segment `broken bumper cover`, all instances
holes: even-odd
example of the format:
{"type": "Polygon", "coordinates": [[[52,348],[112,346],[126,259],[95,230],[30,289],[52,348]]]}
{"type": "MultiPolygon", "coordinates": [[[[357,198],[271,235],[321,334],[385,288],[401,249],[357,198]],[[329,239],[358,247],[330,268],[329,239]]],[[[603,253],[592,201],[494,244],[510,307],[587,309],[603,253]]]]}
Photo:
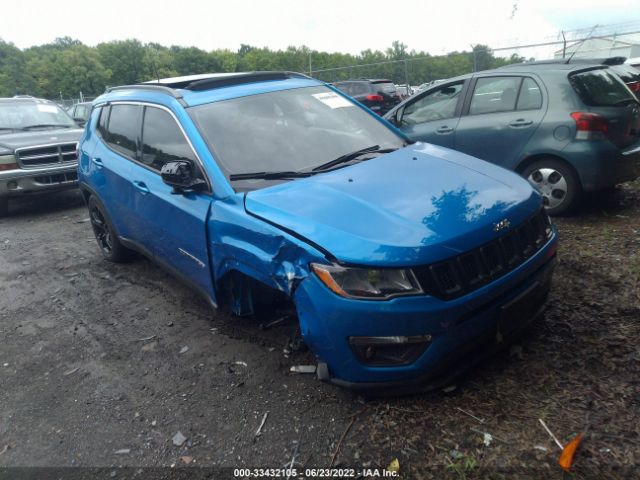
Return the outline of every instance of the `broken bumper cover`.
{"type": "Polygon", "coordinates": [[[78,182],[77,169],[77,164],[68,164],[63,166],[27,169],[20,169],[4,171],[0,171],[0,196],[19,196],[25,194],[54,191],[77,187],[78,182]]]}
{"type": "Polygon", "coordinates": [[[319,359],[319,379],[349,388],[365,390],[407,388],[411,390],[426,390],[438,387],[477,362],[480,358],[490,355],[516,337],[543,312],[555,264],[556,232],[544,247],[512,272],[469,294],[455,300],[445,301],[427,295],[399,298],[387,301],[364,301],[339,297],[328,290],[315,275],[311,275],[298,286],[295,297],[302,334],[306,342],[319,359]],[[359,337],[380,338],[402,337],[408,341],[417,342],[422,338],[426,343],[416,352],[398,355],[405,360],[394,365],[376,365],[365,361],[352,340],[359,337]]]}

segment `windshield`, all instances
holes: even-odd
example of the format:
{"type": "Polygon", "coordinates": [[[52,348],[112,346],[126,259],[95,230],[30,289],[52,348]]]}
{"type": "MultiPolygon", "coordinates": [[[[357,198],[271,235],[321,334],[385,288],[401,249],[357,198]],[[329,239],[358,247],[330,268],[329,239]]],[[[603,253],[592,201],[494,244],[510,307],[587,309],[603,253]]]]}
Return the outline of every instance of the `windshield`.
{"type": "Polygon", "coordinates": [[[50,103],[31,101],[10,101],[8,102],[0,102],[0,134],[10,133],[16,131],[28,130],[31,128],[77,127],[73,120],[61,109],[57,105],[50,103]]]}
{"type": "Polygon", "coordinates": [[[298,172],[309,171],[339,157],[376,145],[382,150],[404,147],[404,141],[387,127],[348,100],[324,86],[320,86],[265,93],[202,105],[189,109],[190,115],[204,137],[222,169],[227,176],[253,172],[277,172],[281,171],[298,172]]]}

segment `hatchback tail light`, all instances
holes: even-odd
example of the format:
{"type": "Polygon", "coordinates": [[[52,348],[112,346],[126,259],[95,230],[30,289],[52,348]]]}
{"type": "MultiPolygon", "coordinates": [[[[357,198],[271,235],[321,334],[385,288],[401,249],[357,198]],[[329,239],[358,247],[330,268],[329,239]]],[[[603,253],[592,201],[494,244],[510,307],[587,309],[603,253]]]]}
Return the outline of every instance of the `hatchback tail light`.
{"type": "Polygon", "coordinates": [[[640,81],[633,81],[635,82],[631,82],[627,83],[628,88],[633,92],[636,93],[640,92],[640,81]]]}
{"type": "Polygon", "coordinates": [[[570,114],[576,123],[576,140],[602,140],[607,138],[608,132],[608,127],[606,119],[600,115],[586,112],[574,112],[570,114]]]}
{"type": "Polygon", "coordinates": [[[370,94],[366,96],[366,98],[368,101],[379,102],[383,102],[384,100],[382,96],[377,94],[370,94]]]}

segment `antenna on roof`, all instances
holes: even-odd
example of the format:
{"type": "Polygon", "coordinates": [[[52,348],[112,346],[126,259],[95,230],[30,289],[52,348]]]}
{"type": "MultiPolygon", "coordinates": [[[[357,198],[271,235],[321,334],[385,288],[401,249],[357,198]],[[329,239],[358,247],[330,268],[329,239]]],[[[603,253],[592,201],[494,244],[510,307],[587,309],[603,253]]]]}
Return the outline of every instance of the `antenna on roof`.
{"type": "Polygon", "coordinates": [[[582,40],[576,47],[572,54],[570,56],[565,63],[568,65],[573,57],[584,44],[586,41],[590,39],[595,30],[599,25],[597,23],[591,30],[587,37],[582,40]]]}

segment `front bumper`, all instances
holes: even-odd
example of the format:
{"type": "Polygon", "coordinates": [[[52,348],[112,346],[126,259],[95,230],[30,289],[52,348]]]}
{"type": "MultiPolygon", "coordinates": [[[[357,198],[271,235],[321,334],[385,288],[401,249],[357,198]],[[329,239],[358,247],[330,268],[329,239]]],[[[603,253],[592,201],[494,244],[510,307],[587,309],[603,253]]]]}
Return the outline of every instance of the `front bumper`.
{"type": "Polygon", "coordinates": [[[77,174],[77,164],[67,164],[61,166],[41,168],[20,169],[5,171],[0,171],[0,197],[5,196],[11,197],[35,193],[42,193],[67,189],[76,187],[78,183],[77,174]]]}
{"type": "Polygon", "coordinates": [[[399,297],[388,301],[368,301],[347,299],[333,294],[313,274],[306,278],[298,287],[294,296],[303,337],[320,362],[320,378],[342,386],[357,389],[370,389],[410,387],[424,389],[433,388],[458,374],[480,357],[491,353],[515,337],[542,312],[548,291],[555,262],[556,232],[544,247],[513,271],[475,291],[454,300],[446,301],[430,296],[399,297]],[[374,366],[366,364],[357,358],[348,340],[351,336],[416,336],[431,335],[432,341],[424,352],[412,363],[394,366],[374,366]],[[531,292],[535,307],[519,316],[498,335],[502,308],[521,296],[525,292],[531,292]]]}

